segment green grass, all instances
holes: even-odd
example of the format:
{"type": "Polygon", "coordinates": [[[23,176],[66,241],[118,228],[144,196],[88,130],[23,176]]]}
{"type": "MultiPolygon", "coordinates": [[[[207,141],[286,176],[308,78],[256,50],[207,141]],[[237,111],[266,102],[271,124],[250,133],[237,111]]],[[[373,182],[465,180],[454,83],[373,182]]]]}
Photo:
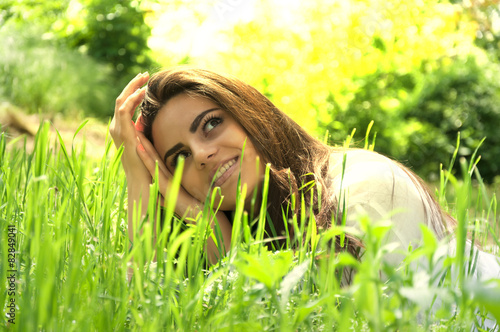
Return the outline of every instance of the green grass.
{"type": "MultiPolygon", "coordinates": [[[[361,263],[346,253],[328,255],[329,241],[345,231],[338,226],[320,233],[304,215],[292,217],[292,227],[304,234],[305,242],[296,250],[269,251],[262,240],[266,214],[264,210],[257,216],[259,225],[255,239],[251,233],[249,216],[243,212],[243,194],[239,197],[234,219],[232,247],[229,256],[207,271],[203,245],[208,236],[218,236],[207,232],[210,208],[200,215],[195,226],[187,226],[173,215],[175,192],[163,212],[165,226],[153,229],[151,222],[137,220],[133,247],[129,246],[126,224],[126,183],[119,156],[108,138],[104,155],[97,159],[87,157],[84,143],[80,146],[66,146],[56,137],[49,137],[49,123],[44,123],[38,131],[34,151],[19,149],[2,134],[0,138],[0,275],[0,300],[3,312],[2,328],[14,331],[183,331],[231,331],[364,330],[385,331],[469,330],[488,311],[500,321],[500,280],[484,283],[470,281],[464,276],[475,268],[467,263],[469,253],[463,251],[454,259],[441,254],[441,246],[429,230],[423,229],[424,245],[414,251],[409,251],[406,260],[398,269],[385,265],[381,257],[392,249],[380,243],[390,225],[384,222],[372,223],[366,219],[360,220],[365,236],[366,251],[361,263]],[[15,296],[9,296],[10,284],[6,281],[9,274],[9,224],[16,227],[15,296]],[[358,272],[351,286],[341,287],[339,270],[354,267],[358,272]],[[8,305],[13,297],[15,304],[15,325],[7,322],[8,305]],[[132,279],[128,282],[127,269],[133,258],[135,268],[132,279]],[[457,278],[447,271],[452,268],[463,272],[463,277],[457,278]],[[423,260],[428,263],[416,270],[415,265],[423,260]],[[389,278],[388,282],[380,278],[380,270],[389,278]],[[152,243],[153,232],[157,232],[158,242],[152,243]],[[157,262],[152,262],[157,251],[157,262]]],[[[453,185],[454,198],[445,206],[459,221],[458,238],[463,242],[467,233],[480,243],[491,248],[499,245],[497,226],[497,201],[482,187],[472,188],[471,173],[463,160],[466,177],[459,179],[444,172],[438,195],[445,205],[446,189],[453,185]]],[[[157,184],[152,186],[148,217],[159,213],[155,207],[157,184]]],[[[178,172],[173,182],[179,187],[180,179],[178,172]]]]}

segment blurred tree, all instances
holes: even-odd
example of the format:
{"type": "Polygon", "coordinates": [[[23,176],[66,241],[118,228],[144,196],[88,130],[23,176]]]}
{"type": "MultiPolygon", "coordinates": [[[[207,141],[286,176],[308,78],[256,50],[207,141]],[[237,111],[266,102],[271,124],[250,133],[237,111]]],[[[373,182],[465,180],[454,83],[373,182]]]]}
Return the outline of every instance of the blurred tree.
{"type": "MultiPolygon", "coordinates": [[[[424,75],[420,84],[413,92],[412,100],[401,108],[402,116],[410,122],[418,121],[422,124],[423,130],[415,131],[409,135],[406,155],[410,163],[426,175],[438,171],[434,165],[439,161],[439,156],[450,155],[455,147],[457,134],[460,130],[461,140],[459,155],[469,157],[485,136],[486,140],[479,149],[480,158],[479,169],[484,179],[491,183],[500,172],[500,137],[498,133],[498,125],[500,121],[500,69],[499,65],[488,61],[480,62],[472,56],[464,59],[444,60],[439,67],[424,75]]],[[[455,165],[456,171],[460,173],[459,166],[455,165]]]]}
{"type": "MultiPolygon", "coordinates": [[[[500,83],[497,79],[500,75],[500,66],[483,58],[482,64],[473,56],[468,57],[446,58],[430,63],[425,63],[410,72],[402,74],[395,71],[381,71],[354,79],[360,87],[346,106],[340,106],[332,94],[329,98],[329,112],[335,120],[321,122],[319,127],[328,129],[333,142],[342,142],[354,127],[363,132],[354,137],[362,137],[370,121],[376,120],[372,131],[377,133],[376,150],[393,157],[415,169],[421,175],[432,180],[437,178],[441,161],[447,167],[446,161],[455,149],[458,132],[462,135],[459,156],[470,157],[482,139],[487,137],[479,151],[481,158],[479,169],[483,177],[488,181],[493,181],[495,176],[499,174],[500,168],[497,161],[500,160],[500,138],[497,133],[500,120],[500,83]]],[[[459,166],[455,164],[455,171],[460,171],[459,166]]]]}
{"type": "MultiPolygon", "coordinates": [[[[403,75],[428,60],[468,52],[473,45],[475,33],[475,25],[461,19],[461,7],[438,0],[420,1],[404,0],[373,1],[369,0],[336,1],[313,0],[305,2],[257,1],[254,18],[250,23],[240,23],[227,33],[228,46],[225,51],[211,53],[197,59],[193,57],[192,62],[235,74],[273,96],[273,101],[309,130],[317,129],[317,116],[322,121],[332,121],[331,114],[327,112],[329,95],[334,95],[337,103],[342,107],[348,104],[358,90],[360,82],[353,79],[379,72],[394,72],[403,75]]],[[[319,128],[318,136],[324,130],[319,128]]]]}
{"type": "Polygon", "coordinates": [[[475,41],[478,46],[484,49],[493,56],[495,57],[497,62],[500,61],[500,4],[498,0],[469,0],[465,1],[461,0],[453,0],[452,2],[462,5],[466,14],[469,16],[469,19],[477,24],[476,40],[475,41]]]}
{"type": "Polygon", "coordinates": [[[34,25],[43,26],[47,32],[50,26],[64,15],[69,4],[70,0],[46,0],[42,2],[35,0],[2,0],[0,3],[0,27],[4,27],[7,22],[21,25],[30,26],[34,25]]]}
{"type": "Polygon", "coordinates": [[[140,1],[130,0],[49,0],[42,2],[31,0],[7,0],[0,5],[0,23],[4,24],[8,21],[13,21],[18,26],[29,27],[35,25],[43,32],[42,39],[51,40],[56,44],[76,49],[103,63],[111,64],[117,78],[125,76],[125,81],[137,73],[156,65],[151,57],[147,43],[151,29],[145,22],[146,9],[142,9],[140,1]]]}
{"type": "Polygon", "coordinates": [[[41,109],[45,112],[80,109],[88,114],[106,117],[113,113],[112,103],[128,80],[139,72],[147,70],[156,65],[151,57],[147,42],[151,29],[145,22],[146,9],[140,6],[145,2],[129,0],[48,0],[43,2],[30,0],[7,0],[0,3],[0,31],[5,45],[12,45],[6,56],[0,59],[0,72],[8,77],[3,80],[7,86],[0,89],[1,93],[13,102],[18,103],[32,111],[37,111],[41,109]],[[71,96],[71,100],[55,97],[53,93],[54,86],[53,77],[65,77],[66,85],[59,83],[57,90],[69,90],[79,86],[78,90],[62,92],[61,95],[71,96]],[[19,54],[30,62],[22,64],[14,62],[12,54],[19,58],[19,54]],[[72,70],[66,75],[53,74],[66,70],[72,70]],[[45,58],[54,54],[59,54],[59,58],[45,58]],[[70,74],[79,76],[69,79],[70,74]],[[88,68],[77,68],[78,64],[88,68]],[[39,70],[46,67],[45,71],[39,70]]]}
{"type": "Polygon", "coordinates": [[[81,11],[69,13],[68,21],[64,24],[59,23],[57,27],[60,35],[64,36],[71,47],[76,48],[99,61],[112,65],[117,78],[122,78],[127,81],[140,71],[144,71],[155,65],[149,53],[147,42],[151,29],[145,22],[145,12],[140,6],[140,2],[132,0],[81,0],[81,11]]]}

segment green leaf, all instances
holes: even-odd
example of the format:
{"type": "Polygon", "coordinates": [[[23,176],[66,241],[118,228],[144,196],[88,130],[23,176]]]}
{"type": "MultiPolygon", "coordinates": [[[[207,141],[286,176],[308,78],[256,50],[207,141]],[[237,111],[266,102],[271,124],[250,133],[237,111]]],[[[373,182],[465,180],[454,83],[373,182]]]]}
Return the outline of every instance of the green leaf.
{"type": "Polygon", "coordinates": [[[500,322],[500,279],[495,279],[485,283],[478,282],[477,280],[473,280],[469,281],[464,284],[464,289],[471,294],[474,301],[477,305],[483,307],[491,313],[495,318],[497,322],[500,322]]]}

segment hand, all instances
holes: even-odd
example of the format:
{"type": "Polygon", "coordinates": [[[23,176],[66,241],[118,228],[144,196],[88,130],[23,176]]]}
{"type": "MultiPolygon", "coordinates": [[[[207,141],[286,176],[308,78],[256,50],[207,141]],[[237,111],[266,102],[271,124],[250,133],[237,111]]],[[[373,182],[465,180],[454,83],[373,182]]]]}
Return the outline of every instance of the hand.
{"type": "MultiPolygon", "coordinates": [[[[140,142],[137,147],[137,153],[145,166],[148,170],[152,178],[154,178],[156,169],[156,164],[158,164],[158,179],[159,189],[162,196],[161,203],[164,206],[164,200],[170,189],[172,177],[171,171],[169,171],[154,147],[148,139],[139,131],[138,135],[140,142]]],[[[187,211],[191,212],[186,217],[194,218],[198,212],[202,210],[202,205],[200,201],[191,196],[185,189],[181,187],[178,194],[175,212],[179,215],[183,216],[187,211]]]]}
{"type": "Polygon", "coordinates": [[[136,109],[144,98],[145,88],[140,88],[146,83],[149,78],[149,73],[138,74],[138,75],[130,81],[116,100],[114,116],[110,125],[110,133],[117,148],[118,148],[123,144],[126,149],[127,145],[135,148],[138,145],[136,124],[132,120],[136,109]]]}

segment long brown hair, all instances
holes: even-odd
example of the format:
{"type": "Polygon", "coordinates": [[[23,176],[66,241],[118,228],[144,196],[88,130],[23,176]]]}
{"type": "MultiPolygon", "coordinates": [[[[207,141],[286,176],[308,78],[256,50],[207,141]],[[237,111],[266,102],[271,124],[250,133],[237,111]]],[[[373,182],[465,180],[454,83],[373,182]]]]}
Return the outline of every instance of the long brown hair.
{"type": "MultiPolygon", "coordinates": [[[[229,75],[222,75],[203,69],[183,67],[176,67],[155,73],[149,81],[145,98],[141,106],[145,136],[152,141],[152,124],[159,110],[168,100],[181,93],[199,96],[210,99],[225,111],[231,114],[238,123],[243,127],[258,153],[262,162],[270,164],[270,178],[268,200],[268,211],[277,235],[283,235],[285,230],[282,212],[298,212],[300,208],[300,200],[296,205],[295,211],[290,211],[292,193],[298,200],[303,195],[306,203],[314,202],[314,214],[318,216],[317,220],[320,227],[328,227],[332,215],[335,211],[335,205],[325,195],[321,195],[321,202],[318,202],[318,190],[307,190],[301,185],[314,180],[317,188],[325,188],[325,180],[328,169],[328,162],[332,149],[310,135],[255,88],[229,75]]],[[[293,234],[293,229],[288,230],[293,234]]]]}
{"type": "MultiPolygon", "coordinates": [[[[172,98],[181,93],[208,98],[233,117],[245,130],[263,162],[270,165],[270,175],[268,201],[268,211],[273,227],[265,227],[271,237],[273,228],[278,236],[284,235],[287,221],[283,216],[306,211],[300,211],[300,199],[304,197],[307,212],[312,209],[318,227],[325,229],[331,226],[331,222],[337,219],[337,202],[331,197],[335,197],[328,186],[329,158],[336,149],[325,144],[313,137],[256,89],[236,78],[202,69],[186,67],[176,67],[155,73],[149,81],[145,98],[141,106],[145,136],[152,141],[152,125],[159,110],[172,98]],[[304,184],[314,182],[314,191],[304,184]],[[298,200],[291,209],[294,197],[298,200]],[[320,196],[317,191],[323,191],[320,196]]],[[[401,165],[408,174],[417,187],[426,206],[426,213],[437,226],[436,232],[440,234],[446,219],[438,205],[416,175],[401,165]]],[[[349,237],[347,250],[355,255],[361,245],[358,240],[349,237]]],[[[294,234],[292,227],[288,227],[291,240],[294,234]]],[[[336,250],[340,249],[337,241],[336,250]]]]}

